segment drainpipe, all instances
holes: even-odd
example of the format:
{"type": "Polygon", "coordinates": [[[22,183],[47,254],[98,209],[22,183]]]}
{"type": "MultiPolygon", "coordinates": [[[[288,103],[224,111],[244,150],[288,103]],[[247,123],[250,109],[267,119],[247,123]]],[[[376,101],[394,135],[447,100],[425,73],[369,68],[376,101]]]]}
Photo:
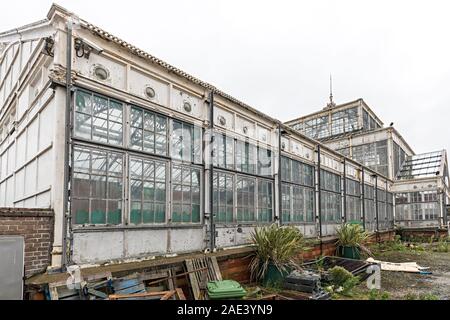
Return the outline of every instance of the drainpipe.
{"type": "Polygon", "coordinates": [[[347,187],[346,168],[346,158],[344,158],[343,163],[344,168],[343,171],[343,202],[344,200],[343,207],[343,217],[344,223],[347,222],[347,187]]]}
{"type": "MultiPolygon", "coordinates": [[[[385,220],[388,225],[389,225],[389,220],[390,222],[388,215],[388,204],[389,206],[388,197],[388,183],[386,179],[385,186],[386,190],[385,191],[385,220]]],[[[387,229],[390,229],[390,225],[389,228],[387,229]]]]}
{"type": "Polygon", "coordinates": [[[366,228],[366,224],[365,209],[365,172],[363,167],[362,166],[361,173],[362,186],[361,190],[362,208],[362,221],[363,229],[365,232],[366,228]]]}
{"type": "Polygon", "coordinates": [[[210,224],[210,250],[212,253],[215,248],[215,240],[216,234],[214,220],[213,205],[213,194],[214,190],[213,181],[213,161],[212,148],[214,141],[214,136],[213,132],[214,128],[214,94],[211,90],[209,98],[209,104],[210,108],[209,113],[210,142],[210,149],[209,147],[210,152],[209,157],[210,161],[209,166],[209,196],[210,202],[209,200],[210,224]]]}
{"type": "Polygon", "coordinates": [[[69,192],[68,188],[69,182],[69,171],[70,135],[70,122],[71,100],[71,75],[72,67],[71,69],[72,51],[72,22],[70,19],[67,23],[67,33],[66,62],[66,94],[65,127],[64,174],[64,185],[63,208],[63,222],[62,233],[63,231],[62,240],[63,240],[62,247],[62,258],[61,262],[63,271],[66,271],[67,259],[67,226],[68,210],[69,192]]]}
{"type": "Polygon", "coordinates": [[[375,179],[375,204],[376,222],[376,233],[377,243],[379,240],[379,225],[378,208],[378,186],[377,188],[378,176],[376,175],[374,175],[375,179]]]}
{"type": "Polygon", "coordinates": [[[281,172],[281,168],[282,160],[281,162],[282,138],[281,140],[282,133],[281,124],[279,124],[278,127],[279,134],[278,135],[278,148],[279,152],[278,163],[278,207],[279,214],[278,215],[279,225],[282,225],[283,221],[282,212],[282,189],[281,172]]]}
{"type": "Polygon", "coordinates": [[[320,158],[321,153],[321,149],[320,145],[317,145],[318,160],[317,165],[318,176],[317,180],[318,188],[318,201],[317,205],[318,211],[319,231],[320,245],[320,253],[322,256],[323,251],[322,244],[322,226],[321,205],[321,174],[320,176],[321,168],[321,156],[320,158]]]}

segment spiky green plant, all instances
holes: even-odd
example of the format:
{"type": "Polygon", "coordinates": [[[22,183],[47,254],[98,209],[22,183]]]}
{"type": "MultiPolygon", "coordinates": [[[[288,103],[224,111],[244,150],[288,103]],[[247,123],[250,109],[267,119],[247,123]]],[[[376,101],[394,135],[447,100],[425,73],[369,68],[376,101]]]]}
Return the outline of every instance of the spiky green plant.
{"type": "Polygon", "coordinates": [[[370,251],[364,244],[367,240],[369,236],[367,232],[358,224],[353,224],[345,223],[340,226],[337,230],[337,236],[338,238],[336,242],[336,246],[339,247],[339,246],[344,247],[344,246],[357,248],[365,252],[369,255],[373,255],[370,251]]]}
{"type": "Polygon", "coordinates": [[[250,270],[252,279],[259,280],[263,279],[271,263],[282,273],[287,272],[288,268],[298,266],[299,253],[304,249],[304,239],[302,234],[297,228],[290,226],[279,227],[276,223],[269,226],[255,228],[251,235],[251,239],[256,248],[250,264],[250,270]]]}

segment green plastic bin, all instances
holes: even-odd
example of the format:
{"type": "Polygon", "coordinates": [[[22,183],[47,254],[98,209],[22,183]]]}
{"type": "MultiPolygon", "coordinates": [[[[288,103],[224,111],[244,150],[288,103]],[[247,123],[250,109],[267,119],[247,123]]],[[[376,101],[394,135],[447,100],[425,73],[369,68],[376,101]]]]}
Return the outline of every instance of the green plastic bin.
{"type": "Polygon", "coordinates": [[[214,281],[208,282],[207,286],[207,290],[209,298],[212,299],[239,298],[243,298],[246,294],[246,290],[237,282],[233,280],[224,280],[222,281],[214,281]]]}

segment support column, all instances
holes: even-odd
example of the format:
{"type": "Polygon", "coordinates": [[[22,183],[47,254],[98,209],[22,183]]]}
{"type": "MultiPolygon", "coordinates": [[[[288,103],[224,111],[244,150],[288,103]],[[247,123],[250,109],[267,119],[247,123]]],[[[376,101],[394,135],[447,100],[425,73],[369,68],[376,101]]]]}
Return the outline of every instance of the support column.
{"type": "Polygon", "coordinates": [[[360,185],[361,195],[361,199],[362,205],[361,203],[362,210],[362,214],[360,217],[362,221],[363,229],[364,230],[366,230],[366,225],[365,206],[365,172],[363,166],[361,169],[361,180],[360,185]]]}

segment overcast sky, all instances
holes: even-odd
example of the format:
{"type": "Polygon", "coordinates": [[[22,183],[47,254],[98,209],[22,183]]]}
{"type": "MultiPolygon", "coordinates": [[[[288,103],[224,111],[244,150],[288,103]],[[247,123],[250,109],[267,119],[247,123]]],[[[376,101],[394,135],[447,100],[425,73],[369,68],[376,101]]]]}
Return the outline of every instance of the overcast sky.
{"type": "MultiPolygon", "coordinates": [[[[61,0],[56,2],[81,17],[169,63],[215,86],[271,116],[284,121],[319,110],[325,106],[329,93],[329,73],[333,75],[333,93],[337,104],[363,98],[387,126],[392,122],[416,153],[450,148],[450,1],[340,1],[190,0],[149,0],[104,1],[96,0],[61,0]]],[[[53,1],[43,0],[14,0],[3,4],[0,14],[0,32],[44,18],[53,1]]]]}

